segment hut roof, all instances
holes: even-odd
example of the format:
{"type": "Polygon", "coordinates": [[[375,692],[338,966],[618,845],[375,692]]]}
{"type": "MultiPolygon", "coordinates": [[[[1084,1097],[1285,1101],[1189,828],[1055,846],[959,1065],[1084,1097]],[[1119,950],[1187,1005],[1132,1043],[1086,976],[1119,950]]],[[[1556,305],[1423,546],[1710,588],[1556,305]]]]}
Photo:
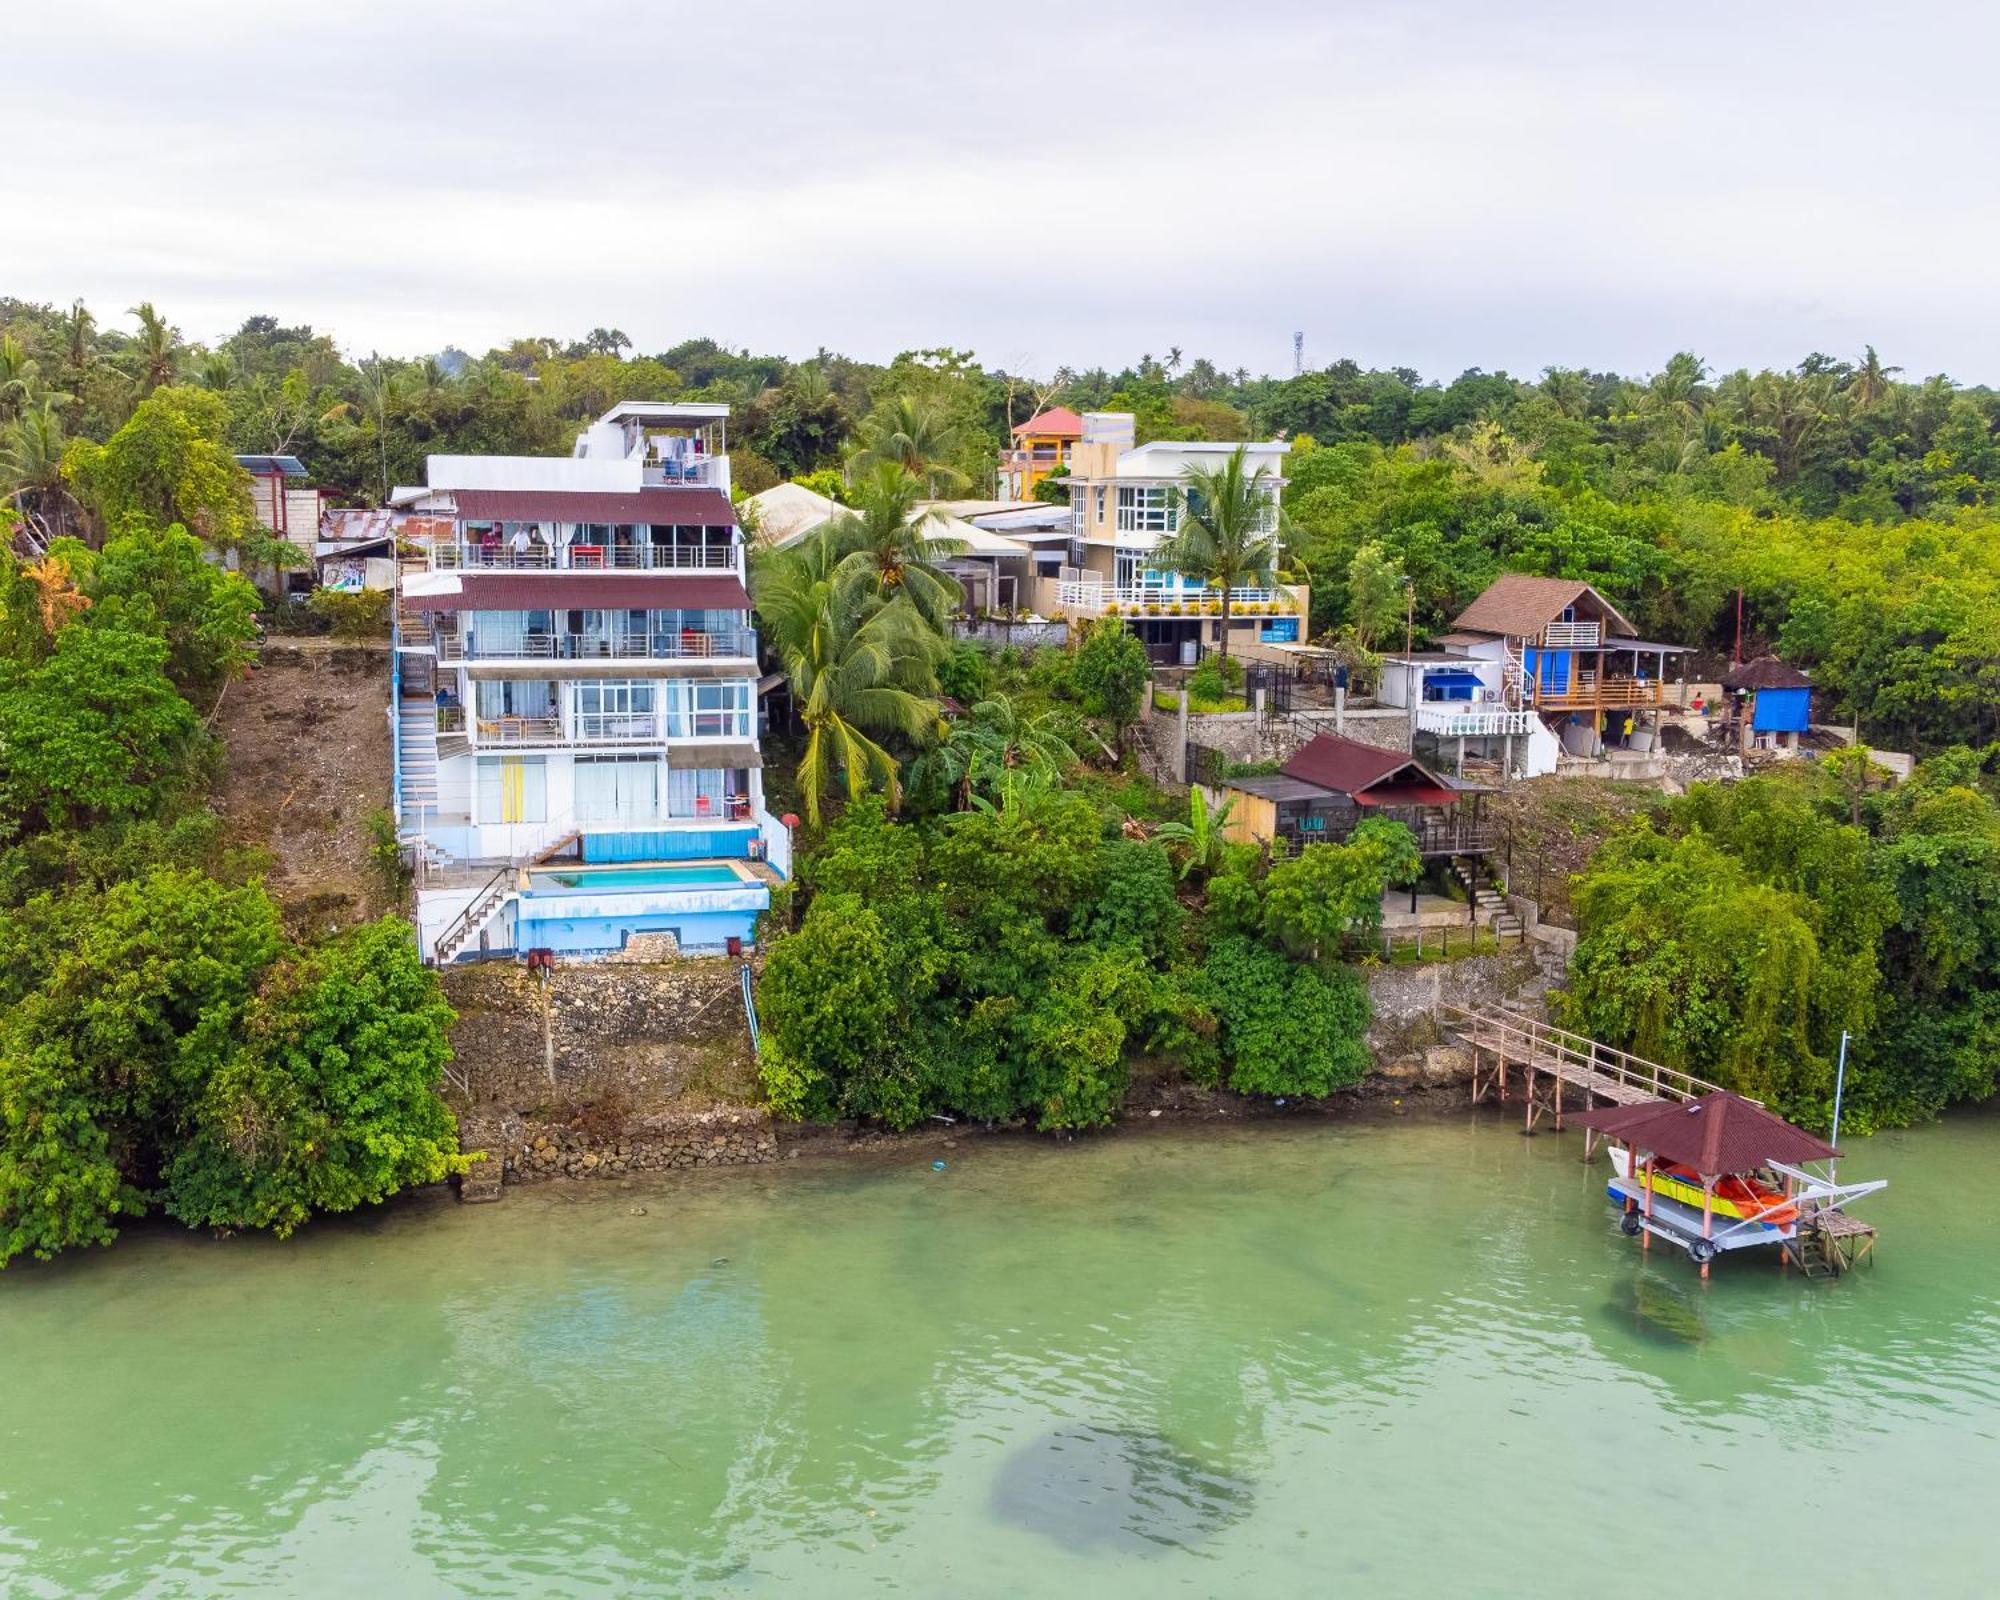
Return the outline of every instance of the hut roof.
{"type": "Polygon", "coordinates": [[[1649,1151],[1661,1159],[1687,1166],[1706,1177],[1749,1171],[1770,1161],[1792,1163],[1833,1158],[1838,1153],[1832,1146],[1748,1100],[1727,1090],[1718,1090],[1688,1102],[1656,1101],[1636,1106],[1599,1108],[1577,1115],[1575,1122],[1649,1151]]]}
{"type": "Polygon", "coordinates": [[[1609,622],[1607,633],[1635,637],[1636,629],[1594,587],[1581,581],[1507,573],[1498,578],[1452,621],[1453,632],[1532,638],[1577,600],[1588,594],[1602,610],[1609,622]]]}
{"type": "Polygon", "coordinates": [[[1720,680],[1725,688],[1750,690],[1810,687],[1810,679],[1802,672],[1782,662],[1775,655],[1765,655],[1749,662],[1734,665],[1725,671],[1720,680]]]}
{"type": "Polygon", "coordinates": [[[1401,752],[1389,751],[1336,734],[1319,734],[1299,750],[1280,769],[1283,776],[1308,782],[1328,790],[1357,797],[1363,803],[1398,803],[1386,791],[1395,784],[1421,787],[1429,797],[1407,796],[1410,804],[1451,804],[1457,799],[1431,771],[1401,752]]]}

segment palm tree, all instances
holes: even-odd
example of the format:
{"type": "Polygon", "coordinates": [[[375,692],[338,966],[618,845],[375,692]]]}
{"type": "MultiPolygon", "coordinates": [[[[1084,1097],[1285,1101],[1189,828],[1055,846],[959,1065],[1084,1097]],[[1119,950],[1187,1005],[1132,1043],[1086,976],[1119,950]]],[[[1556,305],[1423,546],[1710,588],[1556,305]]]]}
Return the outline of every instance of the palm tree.
{"type": "Polygon", "coordinates": [[[128,312],[139,320],[140,330],[136,346],[140,365],[139,375],[141,395],[150,394],[154,389],[173,384],[178,376],[179,350],[179,332],[164,321],[151,302],[146,300],[128,312]]]}
{"type": "Polygon", "coordinates": [[[923,485],[902,467],[883,460],[853,486],[854,508],[830,524],[831,535],[842,556],[841,569],[885,602],[905,595],[918,613],[940,636],[948,632],[949,618],[964,596],[960,585],[937,563],[963,552],[960,541],[928,534],[926,528],[938,514],[917,508],[923,485]]]}
{"type": "Polygon", "coordinates": [[[753,571],[756,609],[765,641],[788,679],[793,702],[807,735],[797,774],[809,822],[818,825],[822,797],[839,773],[851,798],[879,786],[895,805],[900,795],[897,759],[877,738],[897,734],[916,742],[936,735],[939,716],[934,670],[946,647],[902,593],[884,603],[847,565],[828,528],[821,528],[796,547],[762,556],[753,571]]]}
{"type": "Polygon", "coordinates": [[[12,335],[0,333],[0,421],[11,421],[40,405],[66,406],[72,396],[48,389],[40,380],[40,363],[28,354],[25,347],[12,335]]]}
{"type": "Polygon", "coordinates": [[[967,715],[953,723],[945,739],[919,759],[919,767],[929,767],[952,789],[958,810],[971,807],[975,790],[984,787],[998,791],[1008,775],[1019,775],[1031,783],[1053,788],[1080,760],[1063,731],[1064,713],[1052,710],[1028,717],[1011,695],[998,693],[975,704],[967,715]]]}
{"type": "Polygon", "coordinates": [[[0,432],[0,491],[12,504],[20,518],[21,530],[33,549],[45,549],[50,541],[67,533],[69,514],[75,502],[61,469],[65,440],[62,425],[53,405],[46,401],[25,412],[0,432]]]}
{"type": "Polygon", "coordinates": [[[1275,483],[1267,466],[1246,470],[1246,448],[1240,445],[1216,468],[1189,466],[1183,471],[1183,486],[1177,495],[1179,530],[1156,549],[1154,559],[1162,566],[1221,589],[1221,655],[1226,659],[1229,648],[1231,589],[1250,583],[1268,587],[1273,581],[1278,548],[1275,483]]]}
{"type": "Polygon", "coordinates": [[[227,393],[235,386],[237,375],[236,363],[227,352],[211,351],[202,356],[195,375],[200,386],[218,393],[227,393]]]}
{"type": "Polygon", "coordinates": [[[1899,366],[1885,366],[1880,360],[1874,347],[1867,345],[1863,359],[1849,381],[1846,392],[1852,395],[1861,411],[1870,410],[1886,396],[1892,387],[1891,375],[1902,370],[1899,366]]]}
{"type": "Polygon", "coordinates": [[[951,463],[963,443],[957,425],[932,406],[922,404],[907,395],[899,395],[875,407],[862,422],[860,442],[850,464],[859,474],[885,463],[897,465],[918,480],[924,494],[935,497],[964,489],[971,480],[951,463]]]}

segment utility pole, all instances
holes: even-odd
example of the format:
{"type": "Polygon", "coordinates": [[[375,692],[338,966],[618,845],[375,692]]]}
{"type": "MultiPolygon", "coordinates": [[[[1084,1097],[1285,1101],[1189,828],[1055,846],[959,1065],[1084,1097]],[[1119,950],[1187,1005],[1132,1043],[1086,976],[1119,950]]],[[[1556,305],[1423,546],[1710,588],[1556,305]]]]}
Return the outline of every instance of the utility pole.
{"type": "Polygon", "coordinates": [[[1744,596],[1743,588],[1739,586],[1736,602],[1735,633],[1731,662],[1732,666],[1741,665],[1742,655],[1743,600],[1744,596]]]}
{"type": "MultiPolygon", "coordinates": [[[[1850,1035],[1843,1029],[1839,1053],[1832,1118],[1832,1124],[1829,1142],[1837,1148],[1845,1073],[1850,1035]]],[[[1830,1160],[1828,1170],[1828,1181],[1833,1182],[1835,1174],[1835,1164],[1830,1160]]]]}
{"type": "Polygon", "coordinates": [[[1305,335],[1303,331],[1295,331],[1292,336],[1294,355],[1294,376],[1300,376],[1303,371],[1303,344],[1305,335]]]}
{"type": "Polygon", "coordinates": [[[1413,577],[1405,576],[1404,583],[1406,590],[1406,643],[1404,667],[1405,681],[1404,690],[1408,707],[1408,749],[1413,757],[1415,750],[1414,740],[1417,722],[1417,703],[1421,693],[1420,680],[1416,677],[1414,664],[1410,659],[1413,653],[1414,584],[1413,577]]]}

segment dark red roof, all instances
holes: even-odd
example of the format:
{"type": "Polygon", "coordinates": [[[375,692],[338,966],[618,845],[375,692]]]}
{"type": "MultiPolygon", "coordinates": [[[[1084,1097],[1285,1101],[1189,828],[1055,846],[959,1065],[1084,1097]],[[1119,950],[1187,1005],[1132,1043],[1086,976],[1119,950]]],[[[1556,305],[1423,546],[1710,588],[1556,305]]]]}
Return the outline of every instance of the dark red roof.
{"type": "Polygon", "coordinates": [[[1792,1164],[1835,1157],[1834,1147],[1739,1095],[1721,1089],[1689,1102],[1656,1101],[1629,1107],[1606,1107],[1577,1114],[1574,1121],[1621,1140],[1664,1161],[1685,1165],[1707,1178],[1747,1172],[1774,1160],[1792,1164]]]}
{"type": "Polygon", "coordinates": [[[1082,418],[1070,408],[1058,406],[1043,411],[1011,429],[1015,436],[1032,435],[1060,438],[1080,439],[1083,432],[1082,418]]]}
{"type": "Polygon", "coordinates": [[[600,574],[526,572],[461,574],[459,593],[405,595],[405,604],[419,611],[582,609],[709,609],[747,611],[752,603],[742,583],[733,576],[611,572],[600,574]]]}
{"type": "Polygon", "coordinates": [[[1280,769],[1283,775],[1346,794],[1357,794],[1406,771],[1410,783],[1420,783],[1443,792],[1447,787],[1409,756],[1334,734],[1320,734],[1302,748],[1280,769]]]}
{"type": "Polygon", "coordinates": [[[452,492],[460,520],[540,521],[574,523],[733,526],[738,521],[727,496],[718,489],[702,487],[656,487],[629,493],[587,491],[465,489],[452,492]]]}

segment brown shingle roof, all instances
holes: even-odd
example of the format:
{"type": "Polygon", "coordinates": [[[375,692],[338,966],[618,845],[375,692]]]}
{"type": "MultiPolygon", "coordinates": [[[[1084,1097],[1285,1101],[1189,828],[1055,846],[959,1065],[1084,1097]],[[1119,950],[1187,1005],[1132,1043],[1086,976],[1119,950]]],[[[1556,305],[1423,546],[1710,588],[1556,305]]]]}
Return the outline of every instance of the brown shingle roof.
{"type": "Polygon", "coordinates": [[[748,611],[752,603],[742,583],[734,576],[641,573],[571,574],[570,573],[510,572],[461,574],[457,593],[405,594],[405,605],[420,611],[603,609],[706,609],[748,611]]]}
{"type": "Polygon", "coordinates": [[[1485,634],[1524,638],[1538,634],[1545,625],[1559,617],[1563,609],[1585,595],[1590,595],[1610,618],[1610,632],[1635,637],[1636,629],[1591,585],[1575,580],[1508,574],[1497,579],[1453,620],[1453,627],[1474,630],[1485,634]]]}
{"type": "Polygon", "coordinates": [[[1752,690],[1782,688],[1805,688],[1811,686],[1810,680],[1804,673],[1784,663],[1772,655],[1766,655],[1749,662],[1733,666],[1724,672],[1720,681],[1725,688],[1752,690]]]}
{"type": "Polygon", "coordinates": [[[462,489],[452,495],[460,520],[542,521],[572,523],[734,526],[737,519],[727,496],[717,489],[702,487],[657,487],[626,493],[591,491],[462,489]]]}
{"type": "Polygon", "coordinates": [[[1746,1099],[1723,1089],[1687,1102],[1658,1101],[1630,1107],[1609,1107],[1578,1114],[1574,1121],[1653,1153],[1661,1160],[1687,1165],[1706,1177],[1748,1172],[1770,1161],[1793,1163],[1834,1158],[1834,1147],[1746,1099]]]}
{"type": "Polygon", "coordinates": [[[1420,776],[1421,780],[1435,787],[1443,787],[1433,774],[1406,755],[1333,734],[1320,734],[1290,758],[1280,770],[1284,777],[1302,780],[1336,792],[1353,795],[1361,793],[1406,770],[1420,776]]]}

